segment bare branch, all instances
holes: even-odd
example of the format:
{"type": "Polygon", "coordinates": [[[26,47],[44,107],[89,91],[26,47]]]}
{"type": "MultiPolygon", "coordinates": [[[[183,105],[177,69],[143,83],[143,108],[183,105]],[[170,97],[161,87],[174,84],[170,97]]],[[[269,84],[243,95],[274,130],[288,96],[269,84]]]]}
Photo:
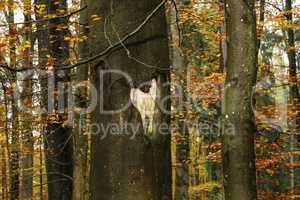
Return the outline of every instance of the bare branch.
{"type": "Polygon", "coordinates": [[[0,27],[6,27],[10,25],[20,25],[24,24],[39,23],[52,20],[56,19],[65,18],[69,18],[74,15],[82,11],[88,7],[86,6],[81,8],[80,9],[70,13],[63,15],[47,18],[39,20],[31,20],[24,22],[14,23],[0,24],[0,27]]]}

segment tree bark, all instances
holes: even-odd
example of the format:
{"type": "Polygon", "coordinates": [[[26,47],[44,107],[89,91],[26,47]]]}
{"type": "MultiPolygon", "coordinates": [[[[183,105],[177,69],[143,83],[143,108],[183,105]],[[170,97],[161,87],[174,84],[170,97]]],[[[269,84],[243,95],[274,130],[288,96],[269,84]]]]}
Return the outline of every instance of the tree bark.
{"type": "Polygon", "coordinates": [[[260,0],[259,13],[259,20],[258,29],[258,33],[257,38],[258,36],[257,45],[257,53],[259,53],[259,51],[261,44],[261,38],[263,34],[264,25],[265,17],[265,0],[260,0]]]}
{"type": "MultiPolygon", "coordinates": [[[[19,162],[19,134],[18,123],[19,123],[17,111],[18,111],[17,103],[12,95],[11,98],[11,103],[12,107],[11,111],[12,117],[12,133],[11,137],[10,166],[10,194],[11,192],[10,199],[15,200],[19,199],[20,188],[19,187],[20,180],[19,177],[20,173],[19,162]]],[[[16,37],[17,39],[16,31],[16,27],[14,24],[14,2],[9,0],[8,5],[8,10],[9,36],[10,34],[9,43],[9,53],[10,63],[9,63],[12,68],[16,68],[16,37]]],[[[13,72],[12,77],[11,87],[11,91],[16,90],[17,86],[16,78],[17,76],[16,72],[13,72]]]]}
{"type": "MultiPolygon", "coordinates": [[[[31,126],[29,122],[32,121],[32,116],[31,109],[27,112],[23,113],[23,123],[22,144],[23,152],[22,163],[21,165],[22,169],[21,198],[28,199],[33,199],[33,162],[34,144],[32,130],[31,126]]],[[[32,24],[28,23],[31,19],[31,2],[27,0],[24,3],[24,16],[26,24],[25,41],[29,42],[32,46],[32,24]]],[[[29,80],[24,81],[24,89],[21,96],[22,101],[22,105],[27,108],[32,109],[32,87],[31,76],[29,77],[25,77],[29,80]]],[[[33,47],[29,47],[25,49],[23,57],[24,57],[25,65],[26,68],[32,68],[32,53],[33,47]]]]}
{"type": "MultiPolygon", "coordinates": [[[[53,73],[54,83],[48,84],[48,95],[50,90],[50,95],[48,101],[52,101],[52,106],[48,107],[49,117],[47,121],[47,131],[45,138],[45,155],[48,186],[48,200],[68,200],[72,199],[73,175],[73,158],[71,129],[66,125],[67,117],[68,89],[67,85],[70,83],[69,70],[59,70],[60,66],[64,66],[69,64],[69,45],[65,38],[69,33],[68,28],[68,18],[62,17],[49,20],[49,49],[51,62],[53,63],[53,73]],[[52,121],[51,116],[56,119],[52,121]]],[[[57,0],[49,2],[49,14],[52,14],[56,16],[60,16],[67,13],[67,4],[66,0],[57,0]]]]}
{"type": "MultiPolygon", "coordinates": [[[[43,71],[46,70],[46,67],[48,59],[47,55],[49,55],[49,31],[48,22],[43,20],[48,14],[49,4],[49,0],[34,0],[34,8],[36,20],[40,20],[41,22],[35,24],[37,28],[35,37],[37,41],[38,47],[38,68],[43,71]],[[39,7],[45,6],[45,10],[40,11],[39,7]]],[[[43,158],[44,160],[43,153],[45,151],[44,147],[47,140],[45,138],[47,126],[47,112],[46,113],[42,113],[41,122],[43,125],[42,133],[39,138],[39,146],[40,144],[39,153],[39,181],[40,185],[39,189],[40,196],[40,200],[44,200],[44,190],[43,183],[44,185],[43,168],[43,158]]],[[[41,87],[40,104],[44,109],[46,111],[48,111],[48,90],[47,86],[48,82],[47,78],[47,74],[41,73],[39,76],[39,82],[41,87]]]]}
{"type": "MultiPolygon", "coordinates": [[[[163,6],[160,6],[150,20],[132,37],[109,53],[103,60],[91,63],[92,68],[93,82],[98,92],[98,104],[92,115],[92,126],[100,128],[97,135],[92,135],[91,154],[91,179],[90,183],[91,199],[96,200],[102,199],[109,200],[130,200],[134,199],[145,200],[154,200],[171,199],[170,191],[171,186],[170,179],[170,170],[167,166],[171,166],[168,157],[156,168],[153,162],[154,154],[153,148],[163,148],[154,146],[148,136],[144,134],[142,120],[139,112],[133,105],[130,99],[131,89],[151,80],[160,73],[168,73],[169,62],[168,57],[168,51],[167,28],[163,6]],[[128,103],[127,109],[114,113],[105,113],[99,109],[102,104],[105,110],[116,110],[121,108],[128,103]],[[116,70],[121,72],[108,74],[108,70],[116,70]],[[157,173],[167,176],[155,179],[157,173]],[[132,84],[123,75],[128,75],[132,80],[132,84]],[[162,193],[160,187],[164,188],[162,193]],[[106,74],[101,76],[101,72],[106,74]],[[133,128],[128,128],[126,124],[133,128]]],[[[90,31],[91,36],[96,38],[90,41],[91,57],[114,44],[137,28],[158,5],[162,5],[160,0],[147,1],[149,0],[101,1],[88,0],[88,7],[90,31]],[[92,19],[93,15],[101,16],[102,20],[98,22],[92,19]]],[[[164,155],[168,155],[171,146],[164,146],[165,150],[164,155]]],[[[147,91],[143,86],[142,90],[147,91]]]]}
{"type": "Polygon", "coordinates": [[[2,161],[1,165],[2,177],[1,179],[2,183],[2,195],[1,195],[3,199],[8,199],[9,193],[8,194],[9,189],[8,187],[9,185],[7,175],[7,160],[9,160],[10,154],[9,141],[8,122],[8,103],[6,93],[6,88],[3,82],[2,81],[1,85],[3,89],[4,109],[3,117],[3,121],[5,121],[4,125],[4,138],[1,144],[1,151],[2,161]]]}
{"type": "MultiPolygon", "coordinates": [[[[292,153],[290,157],[290,165],[293,166],[298,159],[299,161],[299,157],[295,157],[293,153],[296,149],[296,144],[297,140],[300,141],[300,136],[295,134],[299,133],[300,127],[300,112],[296,110],[299,108],[300,102],[300,97],[298,85],[297,74],[297,67],[295,39],[295,35],[293,27],[287,28],[287,51],[289,66],[288,70],[289,74],[289,84],[290,102],[293,106],[295,113],[296,111],[295,119],[290,121],[288,124],[293,134],[290,137],[290,150],[292,153]]],[[[299,182],[297,181],[296,176],[299,175],[299,169],[294,169],[294,167],[291,167],[290,172],[290,186],[293,196],[295,191],[295,187],[299,186],[299,182]]],[[[286,3],[285,7],[286,11],[286,18],[289,24],[293,26],[293,22],[292,1],[290,0],[286,0],[285,3],[286,3]]]]}
{"type": "MultiPolygon", "coordinates": [[[[287,32],[288,40],[288,50],[287,55],[288,53],[289,67],[289,76],[290,90],[291,102],[297,109],[297,104],[299,107],[300,101],[300,97],[298,85],[297,74],[297,63],[296,59],[295,40],[295,34],[293,28],[288,28],[287,32]]],[[[286,0],[286,17],[288,21],[292,26],[293,24],[292,2],[292,0],[286,0]]],[[[296,116],[296,127],[295,131],[299,130],[300,128],[300,111],[296,116]]]]}
{"type": "Polygon", "coordinates": [[[256,187],[255,152],[254,138],[256,130],[254,116],[251,104],[252,102],[252,92],[256,82],[257,72],[257,47],[256,28],[255,1],[231,0],[227,0],[225,3],[227,36],[228,48],[227,63],[226,67],[227,73],[225,85],[224,109],[223,114],[224,118],[223,127],[223,143],[222,150],[225,197],[226,200],[253,200],[257,198],[256,187]]]}
{"type": "MultiPolygon", "coordinates": [[[[43,113],[43,120],[46,124],[45,136],[43,137],[45,149],[45,158],[48,187],[48,199],[59,199],[68,200],[72,199],[72,175],[73,171],[72,148],[70,133],[71,133],[69,128],[65,126],[66,114],[58,111],[57,105],[58,98],[62,98],[61,103],[63,102],[63,107],[66,107],[66,95],[62,94],[56,95],[52,93],[58,90],[58,82],[69,81],[68,72],[63,72],[58,69],[60,65],[65,65],[69,63],[68,56],[69,58],[68,44],[63,38],[68,34],[67,25],[67,18],[61,17],[46,21],[42,21],[37,24],[37,33],[39,57],[39,63],[40,69],[47,70],[47,67],[54,67],[53,73],[54,81],[50,86],[48,83],[47,74],[40,74],[42,92],[41,101],[42,106],[46,109],[47,113],[43,113]],[[55,116],[55,120],[50,120],[49,116],[55,116]],[[49,54],[51,58],[47,58],[49,54]],[[63,76],[58,76],[59,73],[63,76]]],[[[62,11],[66,14],[67,8],[66,1],[53,1],[35,0],[35,12],[37,20],[44,20],[49,13],[57,16],[64,14],[57,11],[62,11]],[[43,7],[46,9],[39,9],[43,7]]],[[[64,92],[67,87],[63,86],[64,92]]]]}
{"type": "MultiPolygon", "coordinates": [[[[87,186],[88,178],[88,168],[87,164],[88,160],[88,150],[87,119],[88,115],[80,112],[76,112],[75,115],[76,124],[73,132],[74,134],[74,155],[73,153],[74,161],[74,168],[73,175],[74,179],[73,184],[73,200],[79,200],[77,199],[83,200],[88,199],[88,190],[87,186]]],[[[76,95],[75,103],[77,108],[87,109],[88,93],[86,86],[84,82],[88,81],[89,69],[89,64],[77,68],[76,75],[76,81],[79,83],[83,83],[82,87],[77,88],[76,95]]],[[[88,15],[87,10],[83,10],[80,15],[80,25],[81,23],[80,34],[83,35],[88,36],[89,32],[88,23],[88,15]]],[[[86,59],[89,55],[89,50],[88,41],[84,41],[79,44],[79,49],[80,59],[86,59]]],[[[82,3],[81,8],[85,7],[85,3],[83,0],[82,3]]]]}
{"type": "MultiPolygon", "coordinates": [[[[176,110],[176,114],[186,116],[186,107],[187,77],[187,73],[188,63],[186,59],[184,49],[186,41],[185,35],[187,26],[184,22],[181,26],[179,21],[177,21],[184,6],[188,6],[191,2],[173,1],[178,5],[172,5],[170,16],[170,23],[171,41],[172,63],[172,67],[177,80],[175,80],[175,100],[173,104],[176,110]]],[[[178,134],[174,136],[176,148],[175,181],[175,193],[174,199],[179,200],[185,200],[189,199],[189,168],[188,164],[190,151],[189,134],[188,127],[186,121],[175,117],[174,122],[179,127],[178,134]]]]}

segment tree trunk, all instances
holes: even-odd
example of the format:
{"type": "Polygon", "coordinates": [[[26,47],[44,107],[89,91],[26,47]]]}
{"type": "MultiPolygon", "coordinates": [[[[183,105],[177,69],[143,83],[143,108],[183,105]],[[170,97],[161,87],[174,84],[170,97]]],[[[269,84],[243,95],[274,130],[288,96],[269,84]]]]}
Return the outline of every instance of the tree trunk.
{"type": "Polygon", "coordinates": [[[252,90],[256,83],[257,71],[257,49],[256,26],[256,17],[254,7],[255,1],[231,0],[227,0],[225,3],[227,36],[228,48],[227,63],[226,67],[227,73],[225,85],[225,90],[224,109],[223,114],[224,118],[223,129],[223,145],[222,150],[224,183],[225,195],[225,200],[253,200],[257,198],[256,189],[255,151],[254,138],[256,130],[253,111],[251,106],[252,100],[252,90]]]}
{"type": "MultiPolygon", "coordinates": [[[[68,88],[66,85],[70,83],[69,70],[59,70],[59,66],[64,66],[69,64],[69,43],[64,39],[68,34],[68,18],[61,17],[52,19],[49,22],[49,39],[50,63],[53,63],[53,75],[54,81],[48,85],[48,94],[51,93],[48,97],[48,106],[50,101],[50,107],[48,107],[49,116],[47,123],[47,129],[45,139],[45,155],[48,186],[48,200],[72,200],[72,187],[73,161],[71,129],[66,125],[67,115],[67,104],[68,88]],[[52,120],[54,116],[55,120],[52,120]]],[[[49,13],[59,17],[67,13],[67,4],[66,0],[58,0],[49,2],[49,13]]]]}
{"type": "MultiPolygon", "coordinates": [[[[22,167],[22,171],[21,198],[28,199],[33,199],[33,154],[34,150],[33,143],[33,138],[32,129],[30,123],[28,123],[32,121],[32,114],[30,109],[29,112],[23,113],[23,126],[22,131],[23,129],[22,140],[23,144],[22,145],[23,150],[22,167]]],[[[21,97],[22,101],[22,105],[27,108],[32,109],[32,87],[31,76],[25,78],[30,80],[24,81],[24,89],[21,97]]],[[[31,2],[27,0],[24,3],[24,16],[26,24],[25,41],[32,43],[32,24],[28,23],[31,19],[30,8],[31,10],[31,2]]],[[[26,68],[32,68],[32,53],[33,47],[29,47],[25,49],[23,57],[24,57],[25,65],[26,68]]]]}
{"type": "MultiPolygon", "coordinates": [[[[73,200],[83,200],[88,199],[87,180],[88,176],[87,169],[88,171],[87,164],[88,151],[87,128],[87,114],[78,112],[74,114],[76,122],[74,130],[74,155],[73,153],[74,161],[74,168],[73,175],[74,179],[73,184],[73,200]]],[[[84,83],[81,87],[77,88],[75,101],[76,107],[84,109],[87,107],[88,96],[86,95],[88,94],[86,86],[88,86],[84,84],[88,79],[89,65],[87,64],[77,69],[76,75],[76,79],[78,83],[84,83]]],[[[80,23],[82,26],[80,30],[80,34],[86,36],[89,34],[88,25],[88,15],[87,10],[83,10],[80,15],[80,23]]],[[[89,55],[88,41],[84,41],[79,44],[79,53],[81,59],[86,59],[89,55]]],[[[81,7],[85,6],[83,0],[81,7]]]]}
{"type": "MultiPolygon", "coordinates": [[[[287,32],[288,38],[288,50],[289,70],[289,76],[291,87],[290,85],[290,90],[292,102],[294,106],[300,105],[299,104],[299,100],[300,98],[299,91],[297,83],[297,63],[296,59],[295,40],[295,34],[293,28],[288,28],[287,32]]],[[[288,21],[292,26],[293,24],[292,3],[292,1],[290,0],[286,0],[286,10],[287,12],[286,17],[288,21]]],[[[300,114],[298,114],[297,117],[297,127],[298,129],[300,125],[300,114]]]]}
{"type": "MultiPolygon", "coordinates": [[[[173,4],[173,6],[170,12],[170,30],[171,34],[172,67],[177,80],[175,80],[175,94],[176,98],[173,105],[176,110],[176,117],[181,115],[186,116],[186,106],[187,78],[187,68],[188,63],[185,57],[184,49],[185,39],[185,35],[186,24],[180,25],[180,22],[177,21],[184,6],[186,6],[191,3],[186,1],[184,5],[182,1],[174,1],[177,5],[177,11],[173,4]]],[[[176,148],[175,181],[175,193],[174,199],[179,200],[185,200],[189,199],[189,193],[188,195],[189,185],[189,167],[188,165],[190,149],[189,139],[190,141],[188,128],[186,122],[180,118],[175,118],[173,122],[179,126],[178,134],[174,136],[176,148]]]]}
{"type": "MultiPolygon", "coordinates": [[[[290,90],[291,102],[296,108],[298,107],[296,106],[300,104],[300,97],[298,85],[297,74],[297,63],[296,59],[295,40],[295,34],[293,28],[289,28],[287,31],[288,41],[288,50],[287,55],[288,53],[289,67],[289,74],[290,90]]],[[[287,13],[286,16],[288,21],[292,26],[293,22],[292,5],[292,4],[291,0],[286,0],[286,9],[287,13]]],[[[300,129],[300,114],[299,112],[297,113],[295,122],[296,126],[295,132],[300,129]]]]}
{"type": "MultiPolygon", "coordinates": [[[[11,199],[9,198],[10,194],[9,192],[10,188],[10,182],[9,184],[10,178],[10,167],[11,155],[9,141],[10,137],[9,132],[9,121],[8,116],[9,108],[8,110],[9,105],[8,98],[8,92],[6,87],[4,83],[2,81],[2,85],[4,96],[4,103],[5,113],[4,111],[5,117],[5,142],[6,152],[7,162],[5,159],[5,169],[3,164],[3,173],[5,170],[5,176],[3,177],[7,176],[7,174],[9,174],[9,178],[5,180],[6,181],[2,180],[6,183],[3,185],[8,185],[3,189],[7,192],[2,196],[6,197],[3,199],[11,199]],[[7,165],[8,167],[8,173],[6,172],[7,165]]],[[[6,156],[2,157],[5,158],[5,157],[6,156]]]]}
{"type": "MultiPolygon", "coordinates": [[[[17,103],[13,97],[11,95],[12,101],[11,100],[12,107],[11,111],[12,125],[11,146],[10,157],[10,191],[11,195],[10,198],[11,200],[15,200],[19,199],[19,191],[20,193],[19,184],[20,181],[19,178],[20,171],[19,166],[19,142],[18,117],[17,110],[18,112],[17,103]]],[[[8,8],[9,14],[8,18],[9,28],[9,36],[10,34],[9,43],[9,53],[10,63],[9,63],[12,68],[16,68],[16,36],[16,27],[14,24],[14,2],[9,0],[8,5],[9,3],[8,8]]],[[[11,89],[12,91],[16,89],[17,88],[17,84],[16,79],[17,75],[14,71],[12,75],[11,89]]]]}
{"type": "MultiPolygon", "coordinates": [[[[38,67],[41,71],[46,70],[46,66],[48,61],[49,49],[48,50],[49,43],[48,45],[49,39],[49,32],[48,21],[43,21],[48,14],[49,4],[49,0],[34,0],[34,4],[35,4],[34,8],[36,20],[40,20],[40,22],[36,24],[37,29],[35,34],[38,44],[38,67]],[[45,4],[45,9],[41,11],[39,8],[43,6],[45,4]]],[[[44,199],[44,190],[43,183],[44,185],[43,170],[43,153],[45,144],[47,140],[45,136],[47,134],[46,131],[47,125],[46,127],[47,121],[47,112],[46,113],[42,113],[41,122],[43,125],[42,133],[39,138],[39,146],[40,144],[39,153],[39,172],[40,194],[40,200],[44,199]]],[[[48,82],[47,78],[47,74],[41,73],[39,76],[39,81],[41,88],[40,103],[43,108],[47,111],[48,106],[48,90],[47,86],[48,82]]]]}
{"type": "Polygon", "coordinates": [[[43,138],[44,137],[40,136],[39,141],[39,146],[40,144],[39,151],[39,182],[40,186],[39,188],[40,200],[43,200],[44,198],[44,194],[43,190],[44,192],[43,181],[43,148],[42,150],[43,142],[43,138]]]}
{"type": "Polygon", "coordinates": [[[3,93],[4,97],[3,96],[4,102],[4,112],[2,118],[3,116],[3,121],[5,121],[5,123],[3,123],[4,129],[4,138],[2,142],[1,143],[1,155],[2,159],[1,166],[1,172],[2,177],[1,179],[2,185],[1,183],[2,189],[2,195],[1,195],[3,199],[9,199],[8,196],[8,187],[7,168],[7,160],[8,160],[10,155],[9,148],[9,143],[8,122],[8,118],[7,120],[8,112],[7,114],[8,108],[7,110],[8,104],[6,95],[6,91],[5,86],[2,82],[3,93]]]}
{"type": "MultiPolygon", "coordinates": [[[[145,25],[130,38],[116,48],[109,52],[103,60],[91,63],[93,80],[98,92],[98,104],[92,115],[93,128],[99,130],[92,135],[91,154],[91,199],[96,200],[102,199],[109,200],[130,200],[135,199],[144,200],[148,199],[158,200],[171,199],[170,167],[170,159],[159,158],[164,161],[156,168],[153,162],[154,154],[153,148],[165,148],[164,155],[168,155],[171,146],[154,146],[148,136],[144,134],[142,120],[139,112],[133,105],[130,99],[131,89],[151,80],[160,73],[168,73],[169,62],[168,53],[167,27],[162,4],[160,0],[128,0],[115,2],[111,0],[103,1],[88,0],[89,24],[91,28],[90,35],[96,37],[90,43],[91,57],[119,41],[134,30],[155,10],[155,13],[145,25]],[[128,108],[119,112],[105,113],[101,109],[101,104],[105,110],[117,110],[128,104],[128,108]],[[101,16],[103,20],[95,21],[91,18],[96,15],[101,16]],[[108,70],[116,70],[120,73],[109,73],[108,70]],[[155,179],[157,174],[166,176],[155,179]],[[128,75],[132,81],[126,79],[124,73],[128,75]],[[103,77],[101,73],[106,73],[103,77]],[[162,186],[163,191],[159,190],[162,186]]],[[[147,87],[141,87],[142,90],[147,91],[147,87]]],[[[158,149],[161,153],[164,150],[158,149]]]]}
{"type": "Polygon", "coordinates": [[[263,34],[264,25],[265,17],[265,4],[266,4],[265,0],[260,0],[259,15],[258,33],[257,36],[258,40],[257,41],[257,53],[259,53],[259,51],[261,43],[261,38],[263,34]]]}
{"type": "MultiPolygon", "coordinates": [[[[296,144],[297,140],[300,141],[300,135],[295,136],[295,134],[299,134],[300,126],[300,112],[296,110],[299,108],[300,102],[300,97],[298,85],[297,74],[297,63],[296,59],[295,38],[294,28],[287,28],[287,52],[289,64],[289,78],[290,102],[293,106],[295,113],[296,111],[295,119],[290,121],[288,124],[293,134],[290,137],[290,149],[291,153],[290,160],[290,165],[293,166],[298,159],[299,161],[299,157],[295,157],[294,152],[296,149],[296,144]]],[[[290,167],[290,186],[293,196],[295,191],[295,187],[299,186],[299,182],[297,176],[299,176],[299,169],[295,169],[294,167],[290,167]]],[[[290,0],[285,0],[286,6],[286,17],[289,24],[293,27],[293,22],[292,1],[290,0]]]]}

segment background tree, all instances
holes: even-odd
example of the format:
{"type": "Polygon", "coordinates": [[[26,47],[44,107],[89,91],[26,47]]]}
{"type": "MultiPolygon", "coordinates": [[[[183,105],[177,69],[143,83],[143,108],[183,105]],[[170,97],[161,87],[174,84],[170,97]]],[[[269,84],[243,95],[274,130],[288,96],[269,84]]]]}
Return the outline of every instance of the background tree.
{"type": "MultiPolygon", "coordinates": [[[[34,146],[33,129],[27,121],[28,120],[32,122],[33,118],[31,110],[33,108],[32,103],[33,90],[32,75],[27,80],[23,82],[23,90],[21,96],[22,102],[22,106],[29,109],[29,111],[24,111],[20,114],[22,119],[21,123],[22,135],[21,140],[22,138],[22,155],[21,164],[22,172],[21,195],[21,199],[29,199],[33,198],[33,171],[34,171],[33,167],[34,146]]],[[[31,15],[32,15],[31,8],[31,1],[26,0],[24,3],[24,22],[27,23],[25,29],[24,38],[24,42],[26,47],[23,52],[24,61],[24,65],[28,68],[32,68],[33,64],[32,62],[33,58],[33,47],[31,15]]]]}
{"type": "Polygon", "coordinates": [[[64,17],[68,10],[67,7],[67,2],[63,0],[50,1],[48,11],[52,17],[49,21],[49,40],[48,49],[49,47],[48,67],[53,68],[52,73],[53,82],[47,84],[49,98],[48,101],[48,108],[47,131],[44,138],[45,142],[45,155],[48,186],[48,200],[61,199],[72,199],[72,194],[73,161],[72,157],[73,153],[71,129],[66,124],[67,119],[68,91],[69,93],[68,83],[70,82],[69,71],[67,70],[60,70],[60,67],[69,64],[69,47],[68,42],[64,38],[69,35],[68,25],[67,27],[68,18],[64,17]]]}
{"type": "MultiPolygon", "coordinates": [[[[19,174],[20,176],[19,160],[20,156],[19,149],[19,128],[18,123],[19,125],[18,112],[18,103],[15,99],[11,94],[11,110],[12,118],[11,116],[12,130],[11,134],[10,167],[10,193],[11,191],[10,199],[12,200],[19,199],[20,188],[19,187],[20,179],[19,174]]],[[[12,1],[8,1],[8,15],[7,19],[9,24],[9,64],[12,68],[16,68],[17,59],[16,56],[16,50],[17,32],[16,27],[14,24],[14,7],[15,3],[12,1]]],[[[17,73],[13,72],[11,78],[12,76],[11,88],[10,86],[11,91],[17,88],[17,73]]]]}
{"type": "Polygon", "coordinates": [[[170,10],[170,18],[169,18],[171,38],[171,58],[173,71],[175,79],[173,80],[175,83],[175,88],[174,97],[172,104],[176,109],[172,123],[178,124],[178,129],[174,130],[176,134],[172,137],[175,141],[176,151],[175,156],[176,160],[175,175],[175,183],[174,199],[189,199],[189,154],[189,140],[190,140],[188,127],[187,122],[183,120],[187,110],[186,106],[187,100],[186,94],[187,90],[187,78],[188,64],[185,52],[185,44],[187,39],[185,33],[188,25],[179,21],[180,17],[183,13],[183,9],[188,6],[192,2],[186,1],[174,1],[174,4],[172,4],[170,10]]]}

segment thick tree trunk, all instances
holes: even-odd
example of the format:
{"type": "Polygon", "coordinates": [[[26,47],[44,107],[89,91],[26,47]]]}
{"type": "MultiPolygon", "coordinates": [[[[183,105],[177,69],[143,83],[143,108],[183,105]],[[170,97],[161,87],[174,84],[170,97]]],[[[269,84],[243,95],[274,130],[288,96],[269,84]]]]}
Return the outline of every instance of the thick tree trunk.
{"type": "MultiPolygon", "coordinates": [[[[163,7],[160,0],[149,0],[101,1],[88,0],[88,10],[91,30],[90,34],[96,38],[90,42],[91,55],[95,55],[114,44],[137,28],[157,6],[161,6],[147,23],[131,38],[110,52],[102,62],[92,62],[93,69],[91,74],[94,76],[93,80],[98,92],[98,105],[92,115],[92,121],[94,129],[98,128],[98,134],[92,136],[91,152],[92,154],[90,183],[91,189],[91,199],[96,200],[102,199],[109,200],[130,200],[134,199],[145,200],[156,200],[171,199],[170,190],[171,186],[170,167],[170,159],[160,157],[161,162],[159,167],[153,163],[157,154],[154,155],[153,147],[158,148],[165,148],[164,155],[168,155],[171,146],[153,146],[148,136],[144,134],[142,121],[139,111],[131,104],[130,95],[132,87],[136,87],[145,82],[149,81],[160,73],[168,73],[169,62],[168,55],[167,27],[163,7]],[[112,113],[104,113],[103,110],[117,110],[128,104],[127,109],[112,113]],[[103,20],[96,22],[92,19],[93,15],[101,16],[103,20]],[[126,79],[125,73],[132,79],[132,84],[126,79]],[[106,70],[116,70],[120,73],[110,73],[106,70]],[[102,78],[101,72],[106,73],[102,78]],[[156,174],[160,176],[166,176],[157,178],[156,174]]],[[[164,150],[158,149],[161,153],[164,150]]]]}
{"type": "Polygon", "coordinates": [[[226,67],[227,73],[225,88],[224,110],[223,113],[224,118],[223,129],[223,145],[222,150],[225,197],[226,200],[253,200],[257,198],[256,189],[255,151],[254,138],[256,130],[254,118],[251,103],[253,86],[255,86],[257,74],[257,50],[256,27],[256,18],[254,8],[254,0],[249,1],[237,0],[227,0],[225,3],[227,36],[228,48],[227,63],[226,67]]]}

